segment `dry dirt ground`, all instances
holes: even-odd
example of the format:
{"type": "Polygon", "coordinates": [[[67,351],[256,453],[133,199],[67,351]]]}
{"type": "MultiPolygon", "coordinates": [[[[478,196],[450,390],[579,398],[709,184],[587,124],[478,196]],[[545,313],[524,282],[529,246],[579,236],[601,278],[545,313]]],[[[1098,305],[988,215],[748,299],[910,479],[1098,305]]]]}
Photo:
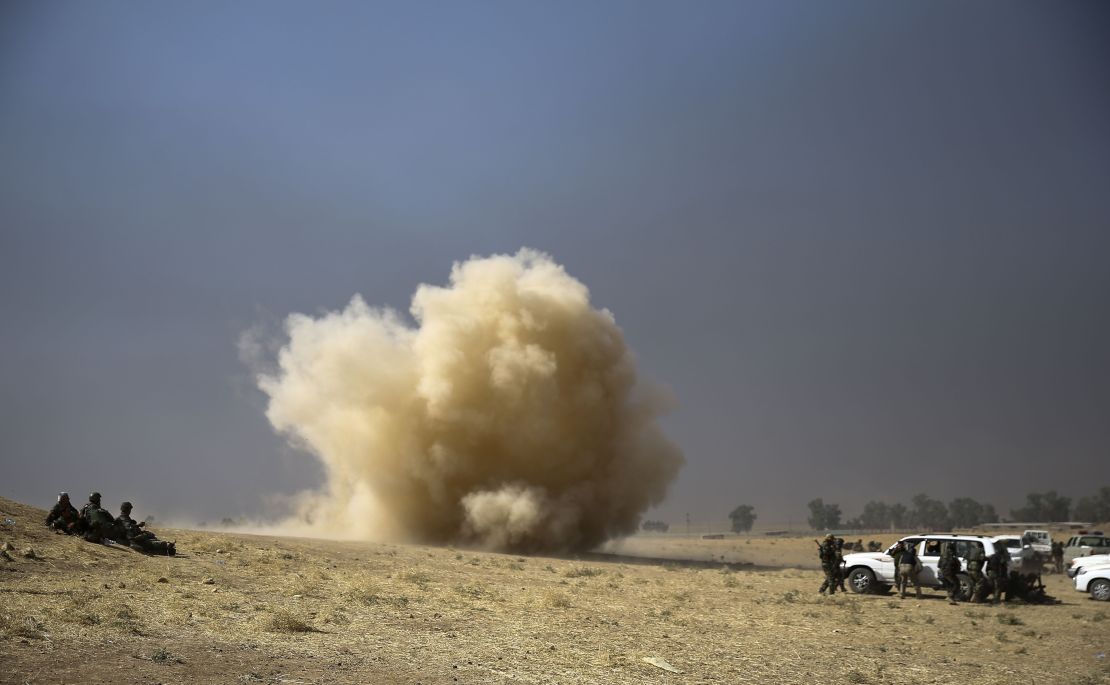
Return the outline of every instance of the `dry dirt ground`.
{"type": "Polygon", "coordinates": [[[187,531],[159,531],[183,552],[177,557],[148,557],[117,546],[102,546],[51,533],[40,524],[46,512],[0,498],[0,541],[13,544],[12,561],[0,560],[0,683],[853,683],[1110,683],[1110,606],[1075,592],[1065,577],[1047,577],[1050,592],[1065,601],[1059,606],[950,606],[936,592],[919,601],[888,596],[818,596],[819,574],[816,569],[722,564],[747,561],[813,564],[810,538],[672,542],[639,538],[609,550],[657,557],[645,561],[609,553],[573,558],[524,557],[459,549],[329,541],[187,531]],[[666,561],[692,550],[704,563],[666,561]],[[656,658],[679,672],[665,670],[644,660],[656,658]]]}

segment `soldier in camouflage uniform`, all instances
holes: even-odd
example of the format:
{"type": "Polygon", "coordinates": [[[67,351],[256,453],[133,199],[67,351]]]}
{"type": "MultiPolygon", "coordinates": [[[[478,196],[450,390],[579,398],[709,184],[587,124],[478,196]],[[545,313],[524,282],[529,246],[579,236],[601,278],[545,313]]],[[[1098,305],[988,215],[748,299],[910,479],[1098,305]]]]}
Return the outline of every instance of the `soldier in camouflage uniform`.
{"type": "Polygon", "coordinates": [[[835,594],[838,584],[837,578],[839,566],[835,540],[835,536],[828,534],[822,543],[819,543],[819,556],[825,579],[820,587],[819,591],[822,595],[828,590],[830,595],[835,594]]]}
{"type": "Polygon", "coordinates": [[[1059,574],[1063,573],[1063,567],[1064,545],[1062,542],[1054,541],[1051,547],[1052,551],[1051,553],[1053,561],[1054,571],[1055,573],[1059,574]]]}
{"type": "MultiPolygon", "coordinates": [[[[993,604],[1001,603],[1002,594],[1008,583],[1008,575],[1009,555],[1005,546],[1001,544],[996,544],[994,552],[988,557],[986,563],[986,575],[992,586],[993,592],[993,604]]],[[[1009,601],[1009,592],[1005,598],[1009,601]]]]}
{"type": "Polygon", "coordinates": [[[893,558],[894,578],[894,586],[896,589],[900,587],[900,559],[904,550],[904,544],[902,541],[898,541],[890,548],[889,555],[893,558]]]}
{"type": "Polygon", "coordinates": [[[136,523],[130,514],[134,506],[129,502],[124,502],[121,506],[120,516],[116,520],[124,539],[120,542],[126,541],[132,549],[147,554],[176,555],[175,543],[159,540],[153,532],[144,530],[145,522],[136,523]]]}
{"type": "Polygon", "coordinates": [[[106,510],[101,507],[101,496],[99,492],[94,492],[89,495],[89,500],[83,507],[81,511],[81,518],[84,523],[84,538],[89,542],[102,543],[106,540],[114,540],[120,536],[114,517],[106,510]]]}
{"type": "Polygon", "coordinates": [[[843,556],[844,540],[841,538],[836,538],[836,548],[837,552],[836,559],[836,576],[839,590],[844,593],[848,592],[845,586],[844,560],[843,556]]]}
{"type": "Polygon", "coordinates": [[[916,550],[916,545],[912,543],[903,543],[901,553],[898,559],[898,587],[901,598],[905,598],[907,589],[910,582],[914,585],[916,598],[922,597],[918,576],[920,565],[916,550]]]}
{"type": "Polygon", "coordinates": [[[982,545],[972,542],[970,545],[970,550],[967,559],[967,571],[970,578],[970,603],[980,603],[982,600],[981,596],[984,590],[984,577],[982,571],[985,560],[985,553],[982,545]]]}
{"type": "Polygon", "coordinates": [[[62,491],[58,496],[58,500],[49,513],[45,521],[46,525],[57,532],[72,535],[83,531],[81,515],[71,503],[68,493],[62,491]]]}
{"type": "Polygon", "coordinates": [[[960,569],[960,562],[956,550],[955,542],[947,542],[943,548],[938,563],[938,572],[947,592],[948,599],[951,604],[957,604],[960,594],[960,584],[958,576],[960,569]]]}

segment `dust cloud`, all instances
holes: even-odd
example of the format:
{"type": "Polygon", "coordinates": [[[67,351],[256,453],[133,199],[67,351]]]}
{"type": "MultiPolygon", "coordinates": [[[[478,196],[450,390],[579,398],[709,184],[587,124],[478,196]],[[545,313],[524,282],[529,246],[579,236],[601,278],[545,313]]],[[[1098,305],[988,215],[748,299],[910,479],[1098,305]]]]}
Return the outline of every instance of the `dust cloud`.
{"type": "Polygon", "coordinates": [[[446,543],[525,552],[581,550],[634,531],[644,510],[661,501],[684,460],[681,450],[664,435],[658,421],[668,405],[662,392],[638,381],[633,356],[610,312],[591,307],[587,288],[545,254],[525,248],[515,255],[477,256],[453,266],[447,287],[419,285],[410,306],[415,327],[391,310],[370,307],[358,295],[342,310],[315,317],[293,313],[285,323],[286,338],[270,371],[258,374],[258,386],[269,398],[267,417],[275,429],[322,462],[327,480],[320,490],[299,495],[294,526],[301,532],[340,537],[446,543]]]}

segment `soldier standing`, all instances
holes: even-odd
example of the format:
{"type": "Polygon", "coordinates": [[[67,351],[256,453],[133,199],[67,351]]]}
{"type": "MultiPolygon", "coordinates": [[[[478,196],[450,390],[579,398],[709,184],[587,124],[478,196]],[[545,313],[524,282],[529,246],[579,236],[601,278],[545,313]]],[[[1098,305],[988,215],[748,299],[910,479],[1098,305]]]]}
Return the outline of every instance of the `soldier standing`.
{"type": "Polygon", "coordinates": [[[823,594],[828,590],[830,595],[835,594],[838,584],[837,580],[838,570],[838,557],[834,535],[828,534],[825,538],[823,543],[819,543],[819,556],[825,579],[820,587],[819,592],[823,594]]]}
{"type": "Polygon", "coordinates": [[[967,571],[971,581],[970,594],[970,603],[979,603],[981,600],[981,595],[984,588],[984,577],[982,572],[983,564],[985,560],[985,553],[981,543],[971,542],[970,549],[967,559],[967,571]]]}
{"type": "Polygon", "coordinates": [[[918,573],[920,569],[920,562],[918,558],[914,544],[903,544],[901,554],[898,560],[898,587],[901,598],[905,598],[908,584],[911,580],[915,589],[916,597],[921,598],[921,590],[918,578],[918,573]]]}
{"type": "Polygon", "coordinates": [[[950,604],[957,604],[960,591],[960,584],[958,576],[960,569],[960,561],[955,549],[955,542],[950,542],[945,544],[938,562],[938,571],[945,586],[950,604]]]}
{"type": "Polygon", "coordinates": [[[894,584],[895,588],[900,588],[900,559],[904,550],[904,543],[901,541],[897,541],[891,548],[889,553],[893,560],[894,574],[894,584]]]}
{"type": "Polygon", "coordinates": [[[1063,567],[1064,545],[1061,541],[1054,541],[1052,544],[1052,555],[1055,573],[1059,574],[1063,573],[1063,567]]]}
{"type": "Polygon", "coordinates": [[[836,538],[836,548],[837,552],[836,557],[836,570],[838,586],[841,592],[847,593],[845,585],[844,560],[843,556],[844,540],[841,538],[836,538]]]}
{"type": "MultiPolygon", "coordinates": [[[[1004,545],[996,544],[994,552],[987,558],[986,567],[986,574],[993,587],[993,604],[1001,603],[1002,592],[1007,584],[1009,556],[1004,545]]],[[[1005,598],[1009,601],[1009,592],[1005,598]]]]}

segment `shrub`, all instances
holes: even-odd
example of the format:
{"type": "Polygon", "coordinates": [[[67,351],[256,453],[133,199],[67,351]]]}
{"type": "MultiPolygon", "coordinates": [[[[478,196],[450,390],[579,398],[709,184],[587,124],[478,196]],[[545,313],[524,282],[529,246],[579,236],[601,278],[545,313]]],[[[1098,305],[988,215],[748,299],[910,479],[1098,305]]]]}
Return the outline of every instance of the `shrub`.
{"type": "Polygon", "coordinates": [[[268,626],[270,630],[275,632],[296,633],[304,633],[313,632],[316,630],[300,619],[285,611],[274,614],[270,619],[268,626]]]}
{"type": "Polygon", "coordinates": [[[570,569],[563,574],[566,578],[590,577],[603,575],[605,572],[600,569],[585,567],[580,567],[576,568],[570,569]]]}

